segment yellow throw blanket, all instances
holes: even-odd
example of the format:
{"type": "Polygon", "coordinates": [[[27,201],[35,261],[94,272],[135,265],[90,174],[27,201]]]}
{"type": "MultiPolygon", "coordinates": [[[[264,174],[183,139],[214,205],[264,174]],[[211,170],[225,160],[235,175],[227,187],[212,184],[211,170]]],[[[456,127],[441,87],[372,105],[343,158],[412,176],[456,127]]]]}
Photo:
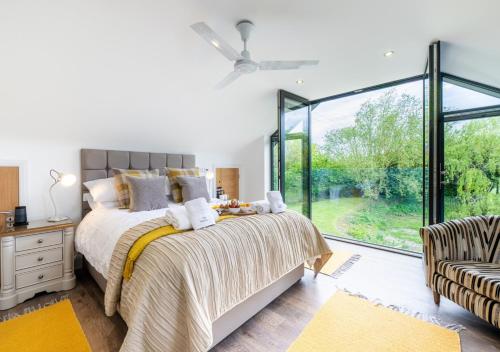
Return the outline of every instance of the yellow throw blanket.
{"type": "MultiPolygon", "coordinates": [[[[123,279],[129,280],[132,275],[135,263],[147,245],[161,237],[177,234],[184,233],[182,232],[192,231],[192,229],[186,230],[177,230],[171,225],[169,225],[160,227],[145,234],[135,241],[128,253],[126,261],[123,272],[123,279]]],[[[218,217],[217,221],[219,222],[229,218],[233,218],[237,216],[234,215],[226,215],[218,217]]]]}

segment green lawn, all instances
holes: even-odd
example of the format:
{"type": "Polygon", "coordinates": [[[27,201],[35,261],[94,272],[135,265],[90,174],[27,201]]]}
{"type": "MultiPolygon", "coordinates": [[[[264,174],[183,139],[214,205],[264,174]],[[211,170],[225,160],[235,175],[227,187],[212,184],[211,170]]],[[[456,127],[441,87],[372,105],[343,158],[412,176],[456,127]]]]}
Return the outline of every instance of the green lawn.
{"type": "MultiPolygon", "coordinates": [[[[422,252],[421,243],[418,231],[422,223],[421,209],[416,205],[378,200],[371,200],[354,196],[353,198],[341,198],[333,200],[320,200],[312,203],[312,218],[317,227],[324,233],[393,247],[418,252],[422,252]]],[[[289,208],[300,211],[300,205],[292,204],[289,208]]]]}

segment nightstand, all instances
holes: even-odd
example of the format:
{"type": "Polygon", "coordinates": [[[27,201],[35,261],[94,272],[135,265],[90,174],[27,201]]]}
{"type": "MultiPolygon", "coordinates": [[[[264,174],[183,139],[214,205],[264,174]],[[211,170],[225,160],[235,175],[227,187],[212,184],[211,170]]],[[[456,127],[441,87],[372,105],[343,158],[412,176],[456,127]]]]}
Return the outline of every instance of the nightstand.
{"type": "Polygon", "coordinates": [[[54,223],[44,221],[32,221],[28,226],[20,226],[0,232],[0,310],[8,309],[32,297],[39,292],[52,292],[72,289],[76,283],[74,272],[74,226],[71,220],[54,223]]]}

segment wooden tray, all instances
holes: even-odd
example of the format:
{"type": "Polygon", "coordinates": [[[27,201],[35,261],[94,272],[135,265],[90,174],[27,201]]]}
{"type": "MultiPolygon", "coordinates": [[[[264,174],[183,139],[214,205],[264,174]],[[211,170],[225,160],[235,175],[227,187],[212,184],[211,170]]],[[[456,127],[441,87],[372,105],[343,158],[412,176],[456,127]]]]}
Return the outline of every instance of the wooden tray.
{"type": "Polygon", "coordinates": [[[222,216],[231,215],[240,216],[255,215],[258,213],[255,211],[241,211],[238,213],[234,214],[228,211],[223,211],[223,212],[219,214],[222,216]]]}

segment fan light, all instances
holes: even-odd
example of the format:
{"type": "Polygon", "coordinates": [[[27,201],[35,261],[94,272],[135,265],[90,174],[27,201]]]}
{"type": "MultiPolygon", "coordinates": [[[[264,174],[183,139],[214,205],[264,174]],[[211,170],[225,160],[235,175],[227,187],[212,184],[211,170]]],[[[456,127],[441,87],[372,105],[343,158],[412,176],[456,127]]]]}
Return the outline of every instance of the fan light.
{"type": "Polygon", "coordinates": [[[296,84],[300,85],[304,84],[304,80],[298,79],[300,80],[296,80],[296,84]]]}
{"type": "Polygon", "coordinates": [[[388,51],[384,53],[385,58],[386,57],[390,57],[394,55],[394,51],[390,50],[392,51],[388,51]]]}

